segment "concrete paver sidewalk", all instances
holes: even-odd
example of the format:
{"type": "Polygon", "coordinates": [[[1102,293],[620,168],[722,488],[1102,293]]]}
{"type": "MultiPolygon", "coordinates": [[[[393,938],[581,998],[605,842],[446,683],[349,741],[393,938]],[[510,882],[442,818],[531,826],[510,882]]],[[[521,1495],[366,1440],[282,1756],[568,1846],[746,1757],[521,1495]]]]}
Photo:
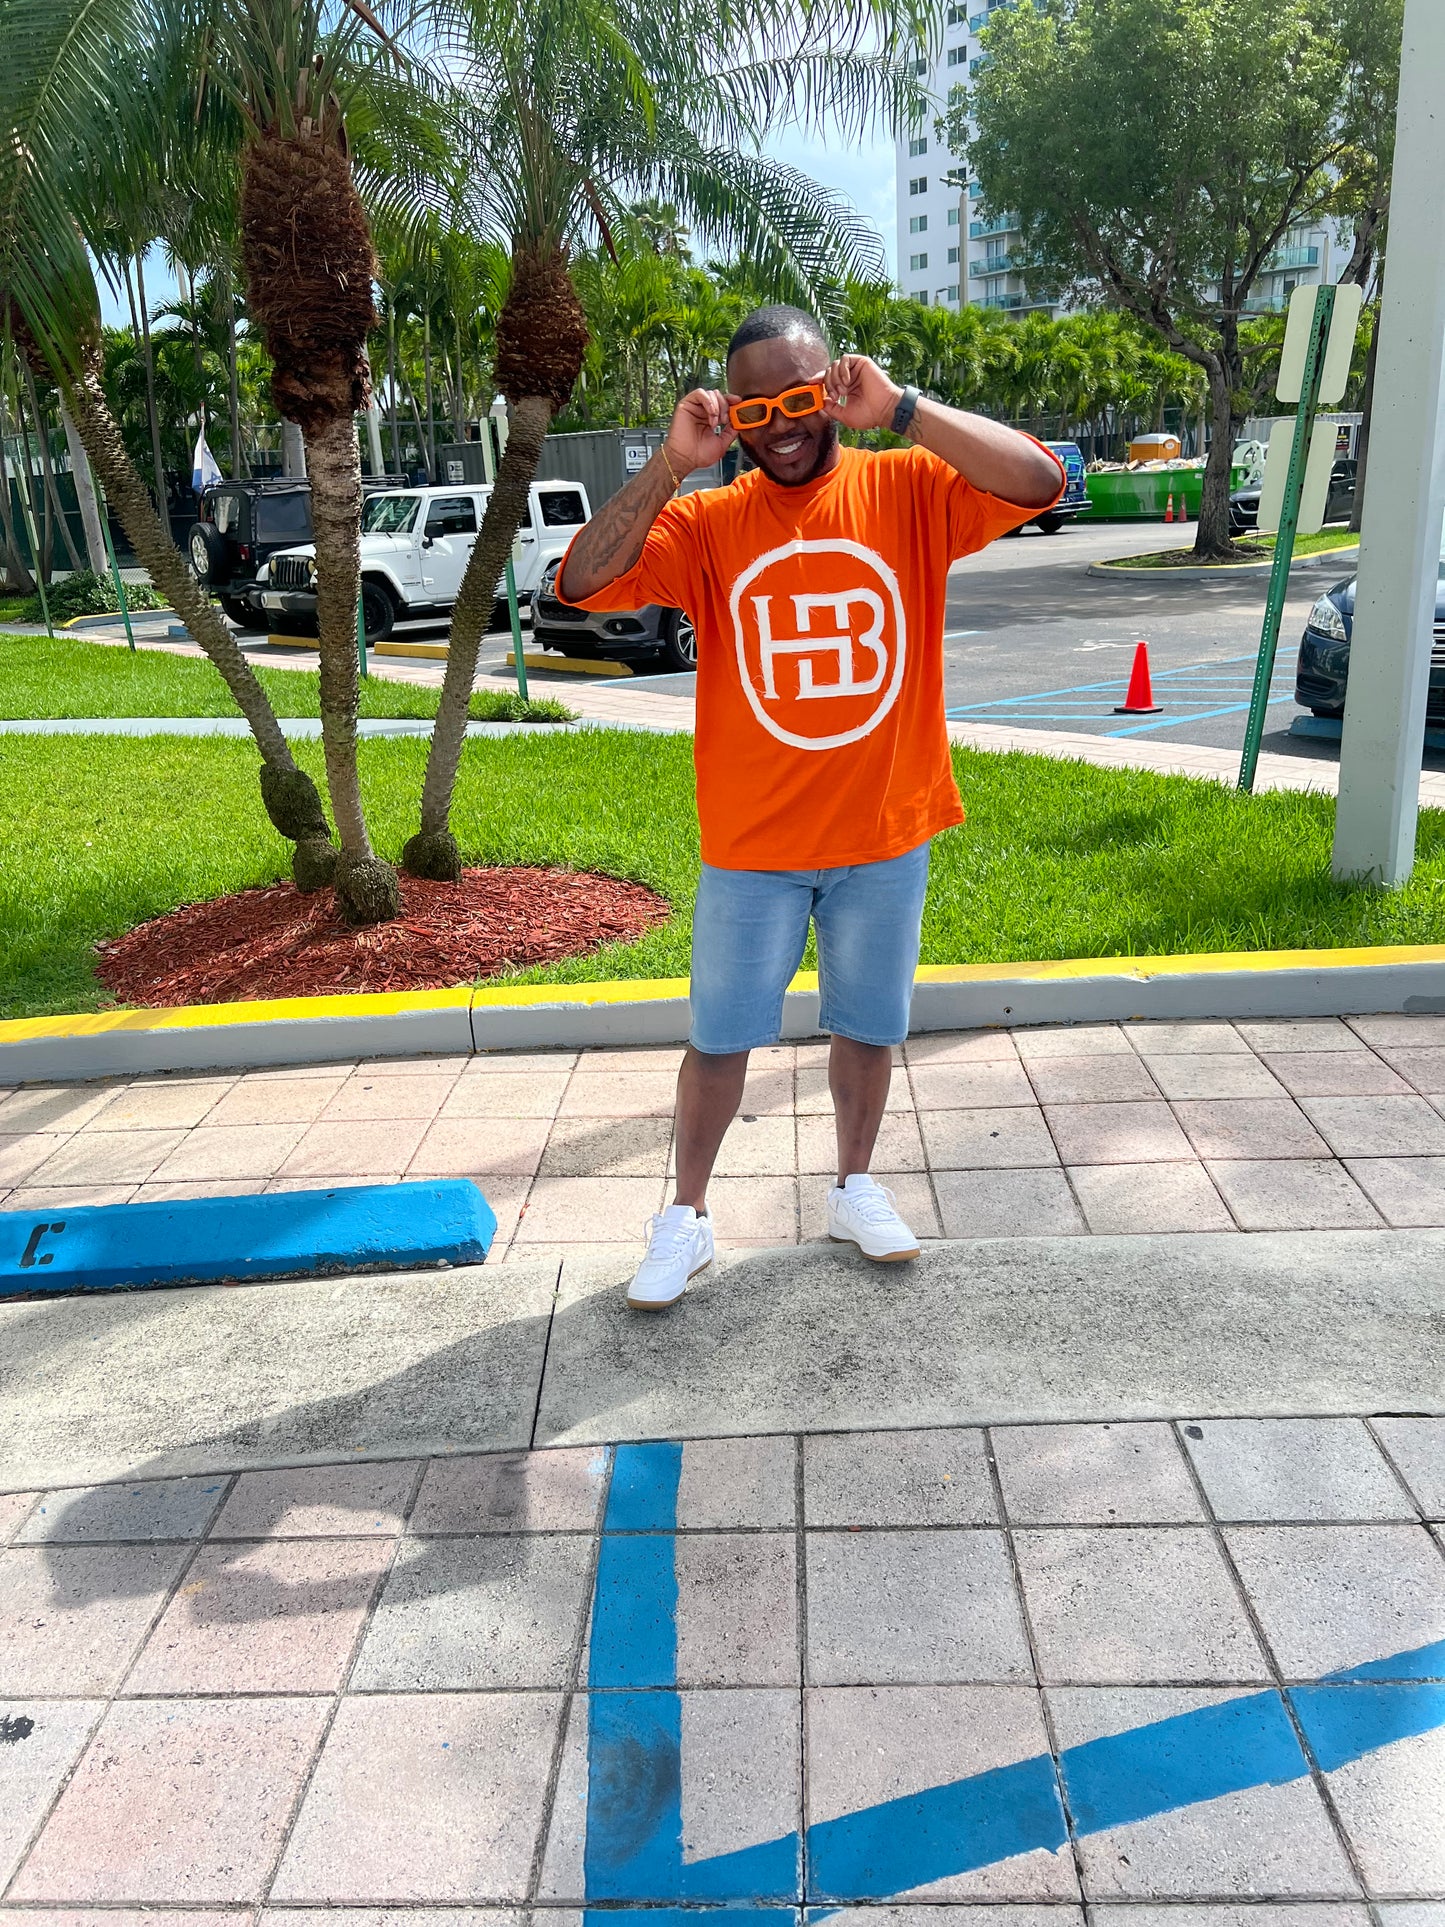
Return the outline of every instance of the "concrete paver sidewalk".
{"type": "Polygon", "coordinates": [[[0,1920],[70,1926],[99,1909],[189,1909],[192,1922],[294,1919],[293,1909],[426,1907],[429,1920],[578,1918],[576,1910],[723,1904],[720,1925],[802,1922],[802,1906],[868,1907],[892,1899],[972,1906],[958,1921],[1082,1927],[1082,1903],[1118,1927],[1145,1902],[1193,1902],[1195,1927],[1244,1918],[1286,1927],[1437,1927],[1445,1881],[1445,1419],[1183,1418],[1179,1421],[813,1433],[323,1465],[0,1497],[0,1920]]]}
{"type": "MultiPolygon", "coordinates": [[[[874,1167],[922,1238],[1445,1227],[1445,1017],[1423,1015],[1229,1024],[1146,1023],[917,1035],[900,1049],[874,1167]]],[[[17,1089],[0,1096],[0,1209],[52,1208],[439,1176],[474,1177],[496,1209],[500,1228],[490,1261],[630,1256],[666,1194],[677,1049],[634,1049],[391,1060],[17,1089]]],[[[825,1042],[755,1052],[741,1113],[723,1144],[710,1202],[725,1250],[818,1241],[835,1159],[825,1042]]]]}

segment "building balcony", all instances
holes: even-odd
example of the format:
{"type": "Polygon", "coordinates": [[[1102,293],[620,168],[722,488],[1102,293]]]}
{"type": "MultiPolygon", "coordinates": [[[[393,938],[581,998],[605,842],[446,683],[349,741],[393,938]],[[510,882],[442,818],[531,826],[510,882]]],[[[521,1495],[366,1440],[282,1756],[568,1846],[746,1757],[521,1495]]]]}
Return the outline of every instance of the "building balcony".
{"type": "Polygon", "coordinates": [[[970,278],[991,277],[1006,274],[1014,270],[1011,256],[1004,255],[996,257],[987,257],[970,261],[968,271],[970,278]]]}
{"type": "Polygon", "coordinates": [[[1286,272],[1319,266],[1319,247],[1312,244],[1277,249],[1262,265],[1261,272],[1266,273],[1286,272]]]}
{"type": "Polygon", "coordinates": [[[979,239],[996,234],[1018,231],[1018,217],[1011,213],[1004,213],[985,220],[972,220],[969,225],[969,239],[979,239]]]}
{"type": "Polygon", "coordinates": [[[1024,298],[1022,294],[1012,294],[990,295],[985,297],[976,304],[985,308],[1005,310],[1016,310],[1024,307],[1024,298]]]}
{"type": "Polygon", "coordinates": [[[989,55],[982,54],[969,61],[969,72],[971,77],[976,75],[989,64],[989,55]]]}

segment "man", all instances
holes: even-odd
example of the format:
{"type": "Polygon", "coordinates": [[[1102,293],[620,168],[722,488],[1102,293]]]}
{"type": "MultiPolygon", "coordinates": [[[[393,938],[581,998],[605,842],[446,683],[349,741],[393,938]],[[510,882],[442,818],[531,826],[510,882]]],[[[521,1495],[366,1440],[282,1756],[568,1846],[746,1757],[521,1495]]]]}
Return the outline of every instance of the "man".
{"type": "Polygon", "coordinates": [[[816,321],[798,309],[774,306],[748,316],[728,346],[728,394],[696,389],[679,403],[660,451],[574,538],[557,581],[563,600],[591,608],[683,607],[698,633],[695,764],[703,862],[693,921],[690,1045],[680,1071],[676,1113],[677,1179],[674,1202],[651,1220],[647,1253],[627,1292],[634,1309],[671,1306],[714,1254],[705,1194],[718,1148],[740,1102],[750,1050],[777,1041],[785,996],[814,922],[838,1149],[837,1183],[828,1196],[828,1232],[882,1263],[916,1257],[918,1242],[868,1170],[888,1093],[893,1047],[906,1036],[932,836],[963,821],[944,721],[942,643],[949,564],[1050,507],[1063,489],[1061,464],[1030,437],[900,388],[866,356],[832,358],[816,321]],[[675,498],[685,476],[715,462],[736,436],[754,465],[730,487],[675,498]],[[839,446],[839,424],[858,430],[889,426],[914,446],[880,453],[839,446]]]}

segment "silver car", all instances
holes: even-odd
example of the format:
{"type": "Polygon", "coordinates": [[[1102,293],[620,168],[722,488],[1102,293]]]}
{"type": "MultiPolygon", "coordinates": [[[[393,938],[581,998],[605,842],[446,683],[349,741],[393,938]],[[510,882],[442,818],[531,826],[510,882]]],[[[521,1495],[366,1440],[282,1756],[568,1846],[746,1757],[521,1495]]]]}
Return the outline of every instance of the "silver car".
{"type": "Polygon", "coordinates": [[[569,656],[622,662],[649,661],[683,674],[697,670],[697,642],[693,624],[683,611],[652,605],[630,612],[586,611],[569,606],[556,598],[555,583],[559,562],[545,568],[532,601],[534,645],[569,656]]]}

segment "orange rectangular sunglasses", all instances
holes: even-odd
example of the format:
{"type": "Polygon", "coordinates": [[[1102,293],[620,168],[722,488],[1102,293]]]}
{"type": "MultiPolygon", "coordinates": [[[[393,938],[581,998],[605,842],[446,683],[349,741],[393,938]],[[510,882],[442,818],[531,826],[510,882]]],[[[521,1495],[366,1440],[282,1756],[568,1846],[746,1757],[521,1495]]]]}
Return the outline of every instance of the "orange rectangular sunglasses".
{"type": "Polygon", "coordinates": [[[734,429],[755,429],[765,426],[777,411],[789,419],[798,419],[822,410],[827,399],[821,380],[796,386],[772,398],[751,398],[730,404],[729,419],[734,429]]]}

